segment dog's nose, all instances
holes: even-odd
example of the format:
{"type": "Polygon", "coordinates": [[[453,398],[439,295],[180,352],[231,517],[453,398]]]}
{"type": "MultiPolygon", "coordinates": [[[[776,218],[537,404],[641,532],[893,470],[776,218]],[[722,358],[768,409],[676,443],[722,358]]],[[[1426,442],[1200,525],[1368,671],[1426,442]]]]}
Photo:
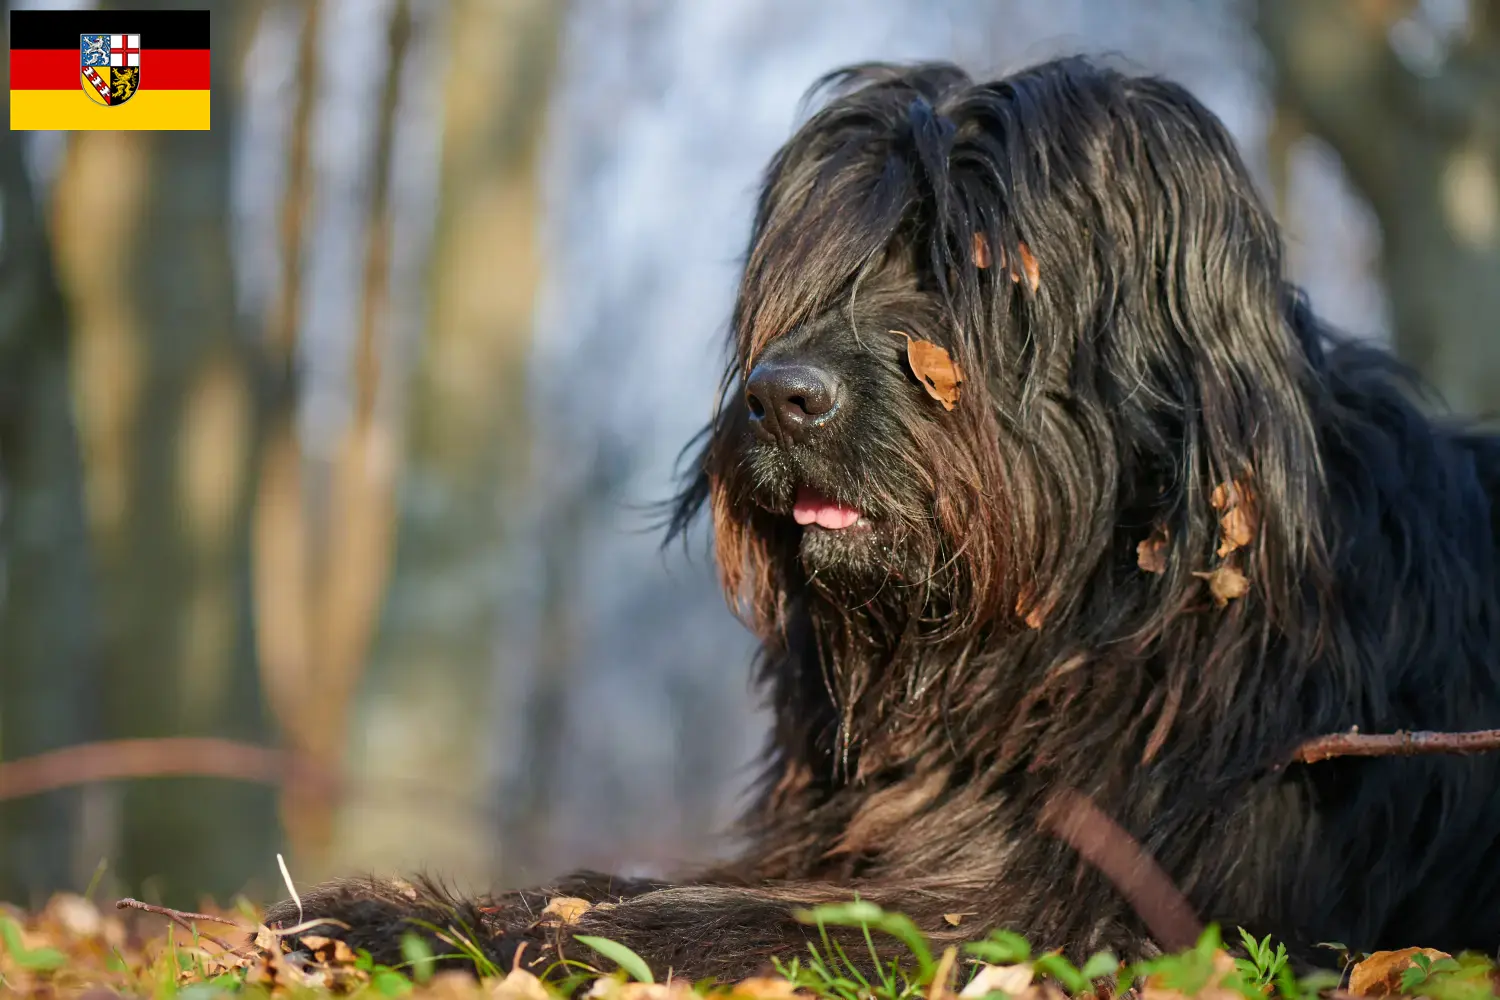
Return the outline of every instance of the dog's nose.
{"type": "Polygon", "coordinates": [[[767,360],[756,365],[746,382],[746,401],[757,433],[786,442],[801,442],[812,429],[828,421],[839,405],[839,384],[830,372],[810,364],[767,360]]]}

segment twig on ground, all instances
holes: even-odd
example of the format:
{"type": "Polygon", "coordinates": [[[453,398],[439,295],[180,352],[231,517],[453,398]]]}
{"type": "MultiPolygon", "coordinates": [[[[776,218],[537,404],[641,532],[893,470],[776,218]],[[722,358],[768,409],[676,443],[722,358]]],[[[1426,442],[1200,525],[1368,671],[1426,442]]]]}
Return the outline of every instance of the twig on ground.
{"type": "Polygon", "coordinates": [[[236,921],[221,917],[189,911],[183,911],[148,903],[128,897],[120,899],[116,902],[116,909],[133,909],[165,916],[190,933],[209,941],[228,952],[234,953],[238,950],[226,942],[197,928],[191,921],[198,920],[220,923],[244,930],[236,921]]]}
{"type": "Polygon", "coordinates": [[[1363,734],[1356,730],[1318,737],[1302,743],[1293,754],[1291,763],[1313,763],[1336,757],[1410,756],[1441,753],[1466,754],[1500,750],[1500,729],[1465,732],[1401,731],[1389,734],[1363,734]]]}
{"type": "Polygon", "coordinates": [[[1186,898],[1156,862],[1132,836],[1082,794],[1070,788],[1052,792],[1038,816],[1037,825],[1062,839],[1110,880],[1147,927],[1163,951],[1173,952],[1194,947],[1204,927],[1186,898]]]}

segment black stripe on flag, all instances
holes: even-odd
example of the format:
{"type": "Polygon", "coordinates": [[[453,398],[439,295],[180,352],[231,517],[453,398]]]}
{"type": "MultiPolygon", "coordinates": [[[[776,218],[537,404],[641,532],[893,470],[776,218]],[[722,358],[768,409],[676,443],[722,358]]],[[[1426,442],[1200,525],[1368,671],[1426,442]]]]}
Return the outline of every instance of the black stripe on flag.
{"type": "Polygon", "coordinates": [[[9,49],[79,49],[81,34],[141,34],[141,47],[149,49],[210,49],[209,10],[153,11],[69,11],[13,10],[9,16],[9,49]]]}

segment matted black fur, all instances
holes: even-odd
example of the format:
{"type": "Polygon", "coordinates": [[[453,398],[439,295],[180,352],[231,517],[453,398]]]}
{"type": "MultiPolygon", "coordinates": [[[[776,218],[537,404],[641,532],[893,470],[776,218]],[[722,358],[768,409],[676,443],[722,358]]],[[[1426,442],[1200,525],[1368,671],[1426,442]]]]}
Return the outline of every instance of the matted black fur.
{"type": "Polygon", "coordinates": [[[1334,732],[1500,728],[1500,439],[1422,415],[1409,380],[1384,354],[1332,338],[1285,276],[1280,235],[1223,125],[1181,86],[1066,58],[980,85],[949,64],[857,66],[828,78],[824,103],[770,163],[755,218],[721,404],[675,510],[674,533],[709,506],[726,590],[763,643],[760,671],[776,713],[764,778],[745,822],[751,845],[738,863],[669,885],[585,873],[548,888],[460,904],[435,888],[374,880],[323,885],[304,896],[307,913],[346,921],[350,941],[393,959],[409,916],[446,924],[455,905],[498,964],[550,962],[573,932],[614,937],[678,977],[749,975],[773,955],[803,954],[809,930],[790,919],[792,906],[859,896],[907,913],[938,938],[973,937],[1005,925],[1044,947],[1149,953],[1149,936],[1111,886],[1034,823],[1044,795],[1060,785],[1080,789],[1141,840],[1206,918],[1280,938],[1305,957],[1316,942],[1493,950],[1500,942],[1500,755],[1342,760],[1285,767],[1300,741],[1334,732]],[[913,377],[903,333],[947,348],[967,377],[949,412],[913,377]],[[1234,482],[1253,500],[1254,540],[1223,556],[1215,487],[1234,482]],[[554,893],[612,902],[564,929],[537,916],[554,893]],[[1220,606],[1202,575],[1227,564],[1249,580],[1249,593],[1220,606]],[[1165,532],[1165,572],[1144,571],[1136,546],[1165,532]],[[819,510],[861,514],[850,527],[797,524],[819,510]],[[1017,270],[1027,249],[1036,262],[1036,286],[1017,270]]]}

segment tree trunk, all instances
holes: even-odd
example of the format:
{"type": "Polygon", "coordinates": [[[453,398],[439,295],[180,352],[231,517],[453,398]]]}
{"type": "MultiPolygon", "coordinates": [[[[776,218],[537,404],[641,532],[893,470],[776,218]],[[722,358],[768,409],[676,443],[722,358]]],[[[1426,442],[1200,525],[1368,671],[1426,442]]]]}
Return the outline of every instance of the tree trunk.
{"type": "Polygon", "coordinates": [[[440,857],[446,876],[462,883],[482,884],[492,872],[493,828],[485,813],[485,740],[493,724],[488,696],[498,620],[517,578],[510,511],[519,505],[529,483],[526,456],[532,423],[524,403],[525,365],[539,265],[535,150],[550,79],[560,5],[550,0],[460,0],[447,11],[439,208],[433,237],[426,308],[410,319],[425,330],[409,393],[395,566],[372,660],[361,760],[369,788],[427,785],[426,804],[445,818],[435,825],[430,812],[396,811],[366,800],[346,818],[344,846],[360,864],[399,868],[440,857]],[[380,807],[380,823],[366,821],[380,807]]]}
{"type": "MultiPolygon", "coordinates": [[[[20,144],[25,133],[0,133],[0,200],[5,228],[0,236],[0,759],[14,759],[84,741],[96,732],[97,719],[91,709],[98,668],[89,545],[83,503],[83,485],[68,382],[69,318],[52,268],[52,250],[27,177],[20,144]]],[[[82,888],[74,859],[82,823],[80,789],[65,789],[33,798],[0,803],[0,899],[30,903],[62,887],[82,888]]]]}
{"type": "Polygon", "coordinates": [[[1404,19],[1405,38],[1424,30],[1416,5],[1405,0],[1259,0],[1256,27],[1273,64],[1279,99],[1337,152],[1351,181],[1372,206],[1382,229],[1380,268],[1391,304],[1396,350],[1434,385],[1449,405],[1461,413],[1494,418],[1500,414],[1500,152],[1500,18],[1488,0],[1473,0],[1465,27],[1447,43],[1434,36],[1435,64],[1417,73],[1392,46],[1392,28],[1404,19]]]}
{"type": "MultiPolygon", "coordinates": [[[[251,635],[248,529],[254,460],[260,442],[259,351],[238,329],[228,239],[231,149],[243,38],[257,7],[239,5],[213,18],[213,128],[207,131],[91,132],[75,135],[57,182],[54,202],[60,271],[78,323],[75,392],[79,399],[93,533],[99,557],[106,665],[99,689],[103,737],[211,735],[264,742],[267,736],[251,635]]],[[[253,875],[271,878],[277,841],[273,789],[202,779],[154,779],[131,782],[120,789],[118,877],[123,887],[184,905],[242,890],[253,875]]]]}

